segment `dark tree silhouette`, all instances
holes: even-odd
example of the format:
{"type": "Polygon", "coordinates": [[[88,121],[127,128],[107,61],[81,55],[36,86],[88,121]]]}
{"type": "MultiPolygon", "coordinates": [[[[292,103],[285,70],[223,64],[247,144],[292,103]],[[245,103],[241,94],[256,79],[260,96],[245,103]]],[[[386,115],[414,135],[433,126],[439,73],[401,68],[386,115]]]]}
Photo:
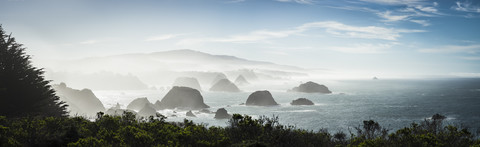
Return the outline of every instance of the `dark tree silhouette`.
{"type": "Polygon", "coordinates": [[[56,96],[54,91],[49,84],[49,81],[45,80],[43,76],[44,70],[31,66],[30,56],[25,54],[23,45],[16,42],[14,37],[5,33],[1,25],[0,26],[0,114],[9,117],[36,116],[67,116],[66,107],[64,102],[59,101],[59,97],[56,96]]]}

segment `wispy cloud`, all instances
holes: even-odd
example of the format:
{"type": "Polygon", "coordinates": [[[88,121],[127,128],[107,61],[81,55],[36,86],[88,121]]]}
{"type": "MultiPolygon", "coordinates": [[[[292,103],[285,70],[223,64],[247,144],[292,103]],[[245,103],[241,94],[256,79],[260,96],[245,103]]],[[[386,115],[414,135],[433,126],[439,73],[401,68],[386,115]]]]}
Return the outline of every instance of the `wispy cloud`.
{"type": "Polygon", "coordinates": [[[409,16],[416,17],[433,17],[438,15],[442,15],[441,13],[437,12],[435,13],[425,12],[413,7],[408,7],[401,9],[395,11],[398,13],[408,14],[409,16]]]}
{"type": "Polygon", "coordinates": [[[467,2],[461,2],[457,1],[456,3],[457,4],[451,7],[451,8],[458,11],[469,12],[471,12],[480,13],[480,7],[478,6],[472,5],[471,3],[467,2]]]}
{"type": "Polygon", "coordinates": [[[427,1],[425,0],[361,0],[361,1],[373,3],[387,5],[414,5],[423,4],[427,1]]]}
{"type": "Polygon", "coordinates": [[[363,43],[361,44],[355,44],[350,46],[334,47],[329,48],[332,50],[341,52],[346,53],[367,54],[375,54],[384,53],[388,51],[388,49],[389,49],[397,43],[378,44],[373,44],[363,43]]]}
{"type": "Polygon", "coordinates": [[[378,16],[385,19],[384,21],[390,22],[395,21],[399,21],[409,19],[407,18],[411,15],[392,15],[392,12],[388,10],[384,12],[381,12],[377,13],[378,16]]]}
{"type": "Polygon", "coordinates": [[[227,1],[227,3],[239,3],[247,1],[245,0],[229,0],[231,1],[227,1]]]}
{"type": "Polygon", "coordinates": [[[360,11],[365,12],[378,13],[381,11],[370,8],[366,7],[350,6],[346,5],[344,6],[325,6],[327,7],[337,9],[347,10],[354,11],[360,11]]]}
{"type": "Polygon", "coordinates": [[[430,2],[426,0],[361,0],[364,2],[373,3],[383,5],[388,5],[387,10],[379,10],[375,7],[369,7],[368,5],[362,4],[352,3],[360,6],[329,6],[327,7],[346,10],[356,11],[369,12],[374,14],[378,16],[384,22],[392,22],[405,21],[419,24],[423,26],[427,26],[432,25],[423,18],[425,17],[437,17],[443,15],[437,8],[439,4],[436,2],[430,2]]]}
{"type": "Polygon", "coordinates": [[[412,22],[420,24],[424,26],[430,26],[431,25],[428,21],[424,20],[409,20],[412,22]]]}
{"type": "Polygon", "coordinates": [[[450,45],[436,48],[424,49],[420,49],[419,52],[428,53],[462,53],[475,54],[480,52],[480,44],[477,44],[473,45],[468,45],[464,46],[456,45],[450,45]]]}
{"type": "MultiPolygon", "coordinates": [[[[417,5],[413,7],[415,7],[418,11],[419,10],[423,12],[426,12],[436,14],[438,13],[438,9],[434,7],[429,6],[417,5]]],[[[439,4],[437,3],[433,3],[434,6],[439,4]]]]}
{"type": "Polygon", "coordinates": [[[283,2],[293,2],[301,4],[313,4],[316,2],[313,0],[276,0],[274,1],[283,2]]]}
{"type": "Polygon", "coordinates": [[[401,29],[387,28],[375,26],[354,26],[348,25],[333,21],[326,21],[324,22],[318,22],[308,23],[298,27],[301,30],[307,30],[313,28],[322,28],[326,29],[326,32],[339,37],[354,38],[370,39],[391,40],[396,40],[400,37],[402,33],[409,33],[426,32],[423,30],[415,30],[401,29]]]}
{"type": "Polygon", "coordinates": [[[181,40],[178,44],[193,44],[211,42],[219,42],[238,43],[252,43],[257,42],[264,41],[268,39],[278,38],[282,38],[297,34],[301,32],[300,30],[293,30],[275,31],[261,30],[257,30],[259,31],[254,31],[247,34],[241,35],[235,35],[227,37],[211,38],[189,38],[181,40]]]}
{"type": "Polygon", "coordinates": [[[194,38],[184,39],[179,42],[179,44],[190,44],[210,42],[218,42],[241,43],[249,43],[256,42],[265,41],[269,39],[279,38],[283,38],[288,37],[294,35],[300,35],[311,30],[316,29],[324,29],[326,33],[336,37],[349,38],[372,39],[384,40],[388,40],[393,41],[398,39],[404,33],[409,33],[426,32],[423,30],[415,30],[403,29],[387,28],[375,26],[359,26],[347,25],[339,22],[333,21],[322,21],[318,22],[306,23],[302,25],[296,27],[292,29],[278,31],[260,30],[251,32],[247,34],[241,35],[235,35],[227,37],[209,38],[194,38]]]}
{"type": "Polygon", "coordinates": [[[163,35],[155,36],[147,38],[145,41],[159,41],[171,39],[176,38],[176,37],[184,35],[185,34],[165,34],[163,35]]]}

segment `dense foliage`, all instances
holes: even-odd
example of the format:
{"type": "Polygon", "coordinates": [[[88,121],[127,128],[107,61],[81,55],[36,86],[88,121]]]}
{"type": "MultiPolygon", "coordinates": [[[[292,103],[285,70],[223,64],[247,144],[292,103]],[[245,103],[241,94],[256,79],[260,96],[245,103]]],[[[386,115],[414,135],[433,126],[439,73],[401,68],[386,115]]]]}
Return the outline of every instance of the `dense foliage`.
{"type": "Polygon", "coordinates": [[[244,115],[234,114],[227,127],[210,127],[187,120],[180,123],[166,122],[164,116],[157,114],[157,117],[153,117],[138,119],[131,113],[127,112],[122,116],[111,116],[100,113],[94,121],[79,117],[68,118],[64,117],[34,117],[14,118],[0,117],[0,146],[403,146],[480,146],[480,141],[473,136],[467,129],[460,129],[454,126],[448,126],[442,127],[442,119],[426,120],[419,124],[414,123],[410,126],[390,133],[381,127],[377,122],[370,120],[355,128],[357,132],[356,134],[350,133],[350,137],[342,132],[331,134],[323,129],[317,132],[305,130],[279,124],[277,117],[270,118],[264,117],[257,119],[244,115]]]}
{"type": "Polygon", "coordinates": [[[24,51],[25,49],[22,45],[16,42],[14,37],[5,33],[0,25],[0,115],[11,117],[32,116],[36,115],[49,116],[65,116],[66,114],[64,103],[59,101],[59,97],[56,96],[54,91],[49,84],[49,81],[46,81],[43,76],[44,70],[31,66],[30,56],[26,55],[24,51]]]}

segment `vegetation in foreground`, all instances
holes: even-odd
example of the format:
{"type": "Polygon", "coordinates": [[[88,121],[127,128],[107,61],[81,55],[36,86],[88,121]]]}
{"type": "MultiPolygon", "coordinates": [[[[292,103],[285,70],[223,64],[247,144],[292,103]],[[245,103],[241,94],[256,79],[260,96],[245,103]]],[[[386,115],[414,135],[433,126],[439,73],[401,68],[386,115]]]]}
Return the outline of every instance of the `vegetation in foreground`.
{"type": "Polygon", "coordinates": [[[446,126],[442,125],[443,115],[434,115],[433,119],[426,120],[420,124],[414,123],[409,126],[391,133],[372,120],[364,121],[362,125],[355,128],[356,132],[348,134],[341,132],[332,134],[324,129],[316,132],[278,124],[278,117],[271,118],[263,117],[256,119],[246,115],[234,114],[227,127],[208,126],[201,124],[196,124],[188,120],[181,122],[166,122],[165,117],[159,114],[155,117],[136,119],[135,115],[127,112],[122,116],[114,116],[104,115],[100,112],[94,122],[82,117],[30,117],[14,118],[0,117],[0,146],[130,146],[403,146],[480,146],[480,140],[466,129],[461,129],[450,125],[446,126]]]}
{"type": "Polygon", "coordinates": [[[16,42],[15,38],[6,34],[1,25],[0,26],[0,115],[9,117],[30,116],[52,116],[63,117],[67,116],[66,107],[65,102],[59,101],[59,97],[55,95],[55,92],[49,84],[50,81],[44,79],[44,73],[43,69],[32,66],[30,59],[30,56],[25,54],[25,47],[21,44],[16,42]]]}

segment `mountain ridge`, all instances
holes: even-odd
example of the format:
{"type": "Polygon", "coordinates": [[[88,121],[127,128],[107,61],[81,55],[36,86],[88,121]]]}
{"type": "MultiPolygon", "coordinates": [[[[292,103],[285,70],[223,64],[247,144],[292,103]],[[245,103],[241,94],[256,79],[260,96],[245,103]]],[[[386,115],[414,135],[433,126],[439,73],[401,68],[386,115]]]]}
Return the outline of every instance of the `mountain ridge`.
{"type": "Polygon", "coordinates": [[[124,70],[121,68],[132,68],[132,71],[138,71],[158,69],[166,69],[170,68],[178,70],[207,71],[231,70],[246,69],[278,70],[281,71],[297,72],[306,71],[306,69],[295,66],[278,64],[271,62],[251,60],[229,55],[216,55],[189,49],[181,49],[179,50],[172,50],[147,53],[131,53],[106,56],[88,57],[74,60],[58,62],[53,69],[61,69],[69,71],[71,70],[90,71],[90,70],[99,71],[103,70],[119,72],[119,68],[122,73],[132,73],[124,70]],[[95,66],[101,66],[101,68],[95,68],[95,66]],[[149,66],[153,64],[158,66],[149,66]]]}

